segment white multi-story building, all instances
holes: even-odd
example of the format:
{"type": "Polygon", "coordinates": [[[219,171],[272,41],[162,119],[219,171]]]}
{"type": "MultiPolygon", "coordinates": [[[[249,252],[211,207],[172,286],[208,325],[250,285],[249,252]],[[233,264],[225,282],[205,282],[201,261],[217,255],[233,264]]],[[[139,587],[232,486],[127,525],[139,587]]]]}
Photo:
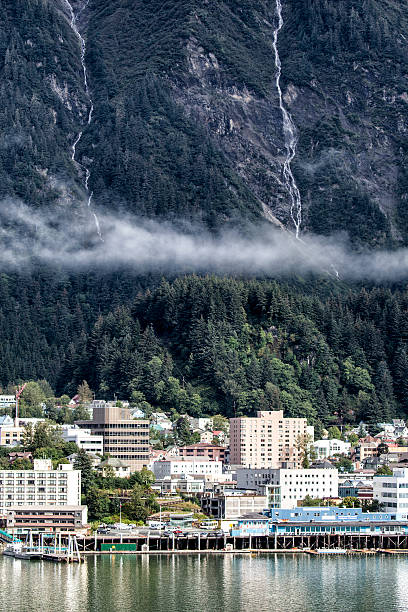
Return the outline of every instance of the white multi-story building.
{"type": "Polygon", "coordinates": [[[204,492],[206,482],[204,477],[200,478],[196,478],[189,474],[184,474],[179,476],[175,475],[166,477],[155,482],[152,488],[161,494],[178,493],[180,492],[185,493],[190,493],[195,494],[204,492]]]}
{"type": "Polygon", "coordinates": [[[155,426],[159,426],[161,430],[168,430],[168,431],[172,430],[173,426],[173,424],[171,420],[167,417],[165,413],[157,412],[150,414],[150,422],[152,426],[157,425],[155,426]]]}
{"type": "Polygon", "coordinates": [[[0,514],[3,514],[9,510],[15,508],[31,506],[79,506],[81,502],[81,471],[73,469],[71,464],[60,464],[56,470],[52,470],[52,463],[50,459],[34,459],[34,470],[0,470],[0,514]]]}
{"type": "Polygon", "coordinates": [[[255,492],[250,491],[226,490],[221,492],[204,493],[201,499],[201,506],[204,513],[218,519],[227,519],[231,520],[236,519],[248,513],[259,513],[268,508],[268,496],[255,494],[255,492]]]}
{"type": "Polygon", "coordinates": [[[0,395],[0,410],[6,408],[11,407],[15,408],[16,400],[15,395],[0,395]]]}
{"type": "Polygon", "coordinates": [[[338,469],[258,469],[243,469],[236,469],[237,489],[252,489],[259,493],[267,493],[269,497],[269,507],[284,508],[294,508],[307,496],[321,499],[338,497],[338,469]]]}
{"type": "Polygon", "coordinates": [[[188,417],[189,422],[190,426],[193,430],[209,430],[213,428],[213,420],[212,418],[202,417],[188,417]]]}
{"type": "Polygon", "coordinates": [[[207,443],[211,444],[214,438],[214,435],[212,431],[210,430],[204,430],[206,431],[199,430],[198,432],[200,435],[200,443],[207,443]]]}
{"type": "Polygon", "coordinates": [[[404,519],[408,518],[408,468],[393,468],[393,476],[375,476],[373,479],[373,498],[378,500],[382,509],[386,512],[391,512],[399,515],[399,518],[404,519]]]}
{"type": "Polygon", "coordinates": [[[73,442],[80,448],[86,451],[87,453],[103,455],[103,435],[93,435],[90,430],[82,429],[77,426],[69,425],[62,425],[62,438],[67,442],[73,442]]]}
{"type": "Polygon", "coordinates": [[[240,465],[253,468],[265,467],[270,468],[277,468],[288,462],[295,467],[301,467],[301,451],[296,447],[299,436],[309,434],[313,437],[313,427],[308,427],[306,418],[284,418],[282,411],[258,411],[255,418],[240,417],[230,419],[230,464],[235,465],[240,465]]]}
{"type": "Polygon", "coordinates": [[[314,442],[313,447],[315,451],[316,457],[317,460],[325,459],[329,457],[333,457],[335,455],[348,455],[351,447],[351,444],[338,439],[323,439],[314,442]]]}
{"type": "Polygon", "coordinates": [[[218,478],[222,479],[222,473],[223,463],[218,460],[214,460],[191,458],[186,458],[182,459],[178,458],[173,460],[172,459],[153,462],[151,468],[155,475],[156,479],[165,479],[167,476],[187,474],[196,475],[201,475],[213,480],[213,479],[218,478]]]}

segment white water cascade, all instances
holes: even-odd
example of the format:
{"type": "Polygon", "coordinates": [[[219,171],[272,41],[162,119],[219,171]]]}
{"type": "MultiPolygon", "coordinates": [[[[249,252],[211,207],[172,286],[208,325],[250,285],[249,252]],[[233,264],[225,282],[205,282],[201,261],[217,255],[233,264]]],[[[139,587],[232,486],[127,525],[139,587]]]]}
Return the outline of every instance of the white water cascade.
{"type": "Polygon", "coordinates": [[[302,205],[300,193],[292,172],[291,164],[296,154],[296,149],[298,140],[296,128],[290,114],[284,106],[282,92],[280,85],[280,81],[282,69],[277,43],[278,43],[278,35],[284,24],[282,16],[282,7],[281,0],[276,0],[276,11],[278,18],[278,24],[273,35],[273,45],[275,56],[276,75],[275,80],[279,98],[279,105],[281,110],[283,121],[283,129],[286,151],[286,158],[283,165],[283,174],[284,182],[290,197],[291,202],[290,215],[295,227],[295,234],[297,239],[299,239],[300,230],[302,219],[302,205]]]}
{"type": "MultiPolygon", "coordinates": [[[[87,71],[85,62],[86,46],[85,40],[80,33],[77,24],[79,16],[88,5],[90,0],[88,0],[84,3],[76,16],[73,9],[73,8],[69,1],[70,0],[64,0],[69,10],[71,20],[70,23],[71,28],[80,42],[80,50],[81,48],[80,60],[83,72],[83,79],[86,93],[90,104],[88,114],[87,125],[90,125],[94,108],[93,102],[90,93],[87,77],[87,71]]],[[[76,166],[85,170],[85,188],[88,194],[87,206],[91,210],[91,203],[93,195],[93,191],[89,192],[89,186],[90,172],[89,168],[82,166],[76,159],[76,148],[81,139],[83,134],[83,129],[78,134],[72,146],[72,153],[71,158],[76,166]]],[[[100,240],[103,241],[99,220],[95,212],[92,212],[95,222],[95,227],[100,240]]]]}

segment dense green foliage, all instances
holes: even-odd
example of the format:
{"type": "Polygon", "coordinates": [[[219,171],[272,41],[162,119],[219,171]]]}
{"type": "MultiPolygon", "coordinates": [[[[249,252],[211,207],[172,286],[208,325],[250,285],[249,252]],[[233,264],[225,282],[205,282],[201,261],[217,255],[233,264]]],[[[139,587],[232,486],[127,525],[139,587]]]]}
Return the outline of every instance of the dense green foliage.
{"type": "Polygon", "coordinates": [[[179,220],[199,219],[214,229],[229,219],[255,219],[260,216],[259,206],[250,192],[224,156],[211,140],[205,127],[185,115],[181,106],[174,101],[170,83],[165,77],[165,72],[176,73],[181,79],[185,69],[187,37],[191,31],[194,11],[200,3],[188,1],[164,4],[156,0],[148,2],[128,0],[120,3],[106,0],[98,3],[89,26],[87,62],[89,67],[95,110],[93,121],[80,144],[79,153],[87,154],[92,143],[93,149],[91,184],[96,202],[111,207],[112,197],[122,206],[141,215],[179,220]],[[120,36],[115,35],[120,28],[120,36]]]}
{"type": "Polygon", "coordinates": [[[151,488],[155,480],[153,473],[146,468],[142,468],[141,472],[135,472],[128,478],[115,477],[114,473],[105,476],[92,470],[91,460],[85,451],[79,449],[74,467],[81,471],[81,485],[84,501],[87,505],[90,520],[112,520],[111,516],[117,516],[117,521],[121,512],[123,518],[129,521],[144,523],[150,514],[160,509],[156,502],[156,497],[151,488]],[[123,496],[126,492],[126,499],[123,504],[123,496]]]}
{"type": "MultiPolygon", "coordinates": [[[[198,85],[190,70],[189,43],[216,57],[219,68],[210,76],[210,107],[218,107],[217,92],[247,92],[254,106],[225,108],[225,125],[233,115],[245,160],[256,155],[252,147],[258,139],[272,142],[268,155],[280,160],[284,145],[281,132],[271,133],[259,117],[264,103],[274,114],[272,123],[280,124],[271,36],[277,21],[273,2],[245,0],[90,0],[79,25],[87,40],[86,62],[94,110],[92,122],[87,124],[90,102],[84,90],[79,41],[70,27],[66,3],[41,0],[5,0],[0,25],[0,213],[8,211],[7,197],[22,199],[29,207],[79,208],[84,201],[84,166],[89,167],[94,206],[185,223],[197,219],[212,229],[260,220],[260,206],[242,168],[228,157],[217,127],[184,109],[180,101],[187,90],[198,85]],[[76,152],[83,169],[71,161],[72,146],[80,130],[84,130],[76,152]],[[240,141],[248,127],[251,136],[240,141]]],[[[376,288],[364,290],[323,283],[303,284],[189,277],[170,282],[128,274],[72,275],[45,272],[0,275],[0,385],[47,379],[56,394],[74,394],[84,379],[100,397],[134,397],[143,408],[156,407],[178,414],[253,414],[258,407],[283,408],[288,416],[305,415],[318,426],[364,418],[370,422],[408,412],[407,291],[376,288]]],[[[283,91],[294,85],[290,108],[299,131],[299,145],[293,168],[304,200],[304,226],[318,233],[348,232],[354,244],[389,245],[395,236],[407,239],[408,159],[406,116],[407,93],[405,32],[408,24],[403,4],[394,0],[288,0],[283,3],[285,25],[279,35],[283,91]]],[[[51,397],[33,387],[23,400],[22,409],[51,397]]],[[[257,171],[262,182],[274,166],[261,161],[257,171]]],[[[53,419],[66,418],[50,403],[46,410],[53,419]]],[[[7,244],[7,232],[0,231],[1,244],[7,244]]]]}
{"type": "MultiPolygon", "coordinates": [[[[327,425],[364,419],[371,423],[408,412],[408,362],[406,345],[408,336],[407,292],[379,288],[347,290],[328,281],[321,283],[286,284],[270,281],[249,281],[189,276],[171,282],[163,281],[156,290],[143,292],[132,302],[132,292],[121,294],[121,299],[128,302],[128,306],[105,305],[105,313],[96,318],[101,296],[95,291],[84,296],[82,307],[88,312],[87,323],[75,328],[81,308],[74,291],[69,300],[68,283],[64,287],[64,315],[54,329],[44,322],[25,335],[31,373],[48,379],[57,392],[74,394],[85,378],[99,397],[111,398],[115,392],[121,398],[134,397],[135,405],[154,406],[176,415],[187,411],[191,415],[214,414],[253,414],[259,408],[283,408],[287,416],[307,416],[312,423],[327,425]],[[37,342],[43,348],[36,351],[37,342]]],[[[18,370],[10,369],[19,346],[3,341],[0,377],[5,384],[18,377],[18,370]]],[[[17,329],[33,329],[38,310],[27,309],[19,316],[17,329]]],[[[54,320],[61,307],[60,300],[50,300],[47,313],[50,320],[54,320]]],[[[1,302],[0,315],[10,305],[10,299],[1,302]]]]}
{"type": "Polygon", "coordinates": [[[372,245],[385,244],[390,240],[390,224],[393,220],[392,212],[383,215],[389,195],[395,200],[394,218],[403,238],[407,239],[407,207],[408,181],[406,172],[408,149],[407,131],[404,127],[406,112],[405,92],[408,88],[406,69],[408,54],[403,34],[408,26],[408,14],[403,4],[395,0],[344,0],[340,3],[326,0],[288,0],[283,4],[286,22],[280,40],[283,85],[294,84],[303,90],[309,88],[315,105],[318,98],[322,99],[320,112],[295,108],[294,114],[299,120],[300,140],[295,169],[303,195],[308,197],[310,205],[307,222],[312,231],[329,235],[337,231],[347,230],[355,243],[364,242],[372,245]],[[380,173],[388,195],[382,191],[375,198],[370,183],[380,173]],[[377,133],[388,134],[386,143],[377,133]],[[379,157],[371,155],[370,150],[374,147],[379,157]],[[363,173],[367,180],[362,180],[363,173]]]}

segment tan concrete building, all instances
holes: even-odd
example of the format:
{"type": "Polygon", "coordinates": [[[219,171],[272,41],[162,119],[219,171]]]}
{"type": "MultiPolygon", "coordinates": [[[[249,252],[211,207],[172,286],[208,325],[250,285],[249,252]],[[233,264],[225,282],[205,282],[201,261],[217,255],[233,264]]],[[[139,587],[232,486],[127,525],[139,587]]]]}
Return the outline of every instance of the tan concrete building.
{"type": "Polygon", "coordinates": [[[309,433],[313,436],[313,427],[308,427],[306,418],[283,418],[283,411],[258,411],[255,418],[240,417],[230,419],[230,464],[235,465],[241,465],[245,467],[258,468],[266,467],[271,468],[279,468],[284,463],[293,467],[301,467],[301,456],[299,451],[296,447],[297,436],[309,433]]]}
{"type": "Polygon", "coordinates": [[[11,425],[13,426],[0,426],[0,446],[13,446],[20,445],[22,441],[24,433],[24,427],[17,426],[11,425]]]}
{"type": "Polygon", "coordinates": [[[359,468],[366,458],[373,457],[377,456],[378,452],[378,447],[381,441],[378,439],[371,436],[366,436],[365,438],[361,438],[357,446],[353,448],[352,455],[352,459],[356,464],[357,468],[359,468]]]}
{"type": "Polygon", "coordinates": [[[147,466],[149,462],[149,420],[132,419],[129,408],[105,405],[94,407],[93,414],[93,419],[90,421],[80,421],[76,423],[79,427],[91,430],[92,435],[103,435],[103,452],[122,461],[131,467],[131,471],[141,470],[143,466],[147,466]]]}

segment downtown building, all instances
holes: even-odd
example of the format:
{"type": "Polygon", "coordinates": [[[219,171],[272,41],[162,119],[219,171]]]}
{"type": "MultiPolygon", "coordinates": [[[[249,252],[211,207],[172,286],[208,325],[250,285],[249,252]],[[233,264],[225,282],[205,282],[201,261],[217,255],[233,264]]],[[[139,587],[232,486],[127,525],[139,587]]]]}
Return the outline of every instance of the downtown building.
{"type": "Polygon", "coordinates": [[[0,470],[0,517],[1,523],[4,527],[13,529],[13,533],[24,533],[29,529],[35,529],[43,531],[76,530],[83,528],[87,522],[87,507],[81,505],[81,471],[73,469],[71,464],[60,464],[56,470],[52,469],[52,463],[50,459],[34,459],[34,470],[0,470]]]}
{"type": "Polygon", "coordinates": [[[258,494],[266,495],[268,499],[267,508],[294,508],[307,497],[331,500],[338,498],[339,494],[338,469],[333,468],[292,469],[242,468],[236,470],[237,489],[252,490],[258,494]]]}
{"type": "Polygon", "coordinates": [[[296,468],[301,467],[301,452],[296,448],[298,436],[309,434],[313,436],[313,427],[308,427],[306,418],[283,418],[283,411],[258,411],[255,418],[243,417],[230,419],[230,464],[252,468],[279,468],[284,465],[296,468]]]}
{"type": "Polygon", "coordinates": [[[93,419],[88,421],[79,421],[76,423],[79,427],[90,431],[92,435],[103,437],[103,453],[108,454],[112,457],[119,459],[130,467],[132,471],[138,471],[149,464],[149,420],[133,419],[128,408],[113,406],[104,403],[93,408],[93,419]]]}
{"type": "Polygon", "coordinates": [[[176,458],[172,459],[155,461],[151,464],[151,468],[157,480],[159,480],[176,475],[180,476],[185,475],[193,475],[197,477],[202,477],[207,480],[215,482],[223,480],[223,463],[218,460],[211,460],[207,458],[176,458]]]}
{"type": "Polygon", "coordinates": [[[34,470],[0,470],[0,515],[10,509],[25,507],[58,506],[79,506],[81,501],[81,471],[73,469],[71,464],[60,464],[56,470],[52,470],[52,463],[50,459],[34,459],[34,470]]]}
{"type": "Polygon", "coordinates": [[[103,435],[93,435],[90,430],[84,429],[74,425],[62,425],[61,432],[62,438],[67,442],[74,442],[79,448],[84,450],[88,453],[96,455],[103,455],[103,435]]]}
{"type": "Polygon", "coordinates": [[[373,498],[379,502],[380,508],[386,512],[392,513],[402,519],[408,519],[408,468],[393,468],[393,476],[374,476],[373,481],[373,498]]]}

